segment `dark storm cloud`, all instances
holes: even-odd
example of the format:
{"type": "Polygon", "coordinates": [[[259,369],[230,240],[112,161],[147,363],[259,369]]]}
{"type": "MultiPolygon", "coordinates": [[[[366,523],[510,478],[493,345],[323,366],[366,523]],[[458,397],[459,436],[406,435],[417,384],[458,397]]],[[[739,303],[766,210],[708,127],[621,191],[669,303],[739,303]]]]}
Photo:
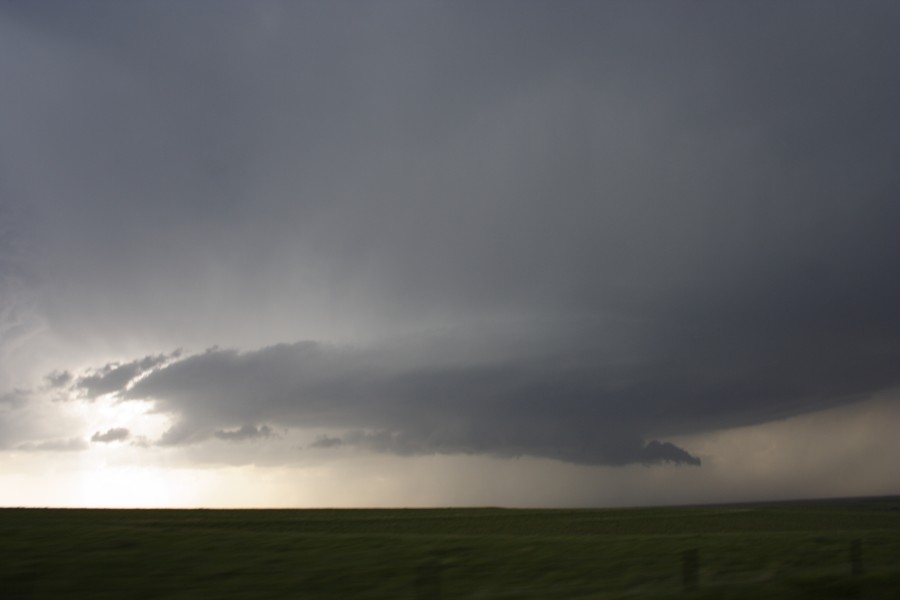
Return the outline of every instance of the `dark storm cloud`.
{"type": "MultiPolygon", "coordinates": [[[[156,400],[156,410],[174,415],[177,421],[159,442],[165,446],[199,442],[212,436],[232,440],[266,436],[270,430],[247,424],[264,420],[295,427],[322,427],[348,430],[340,439],[340,444],[402,455],[445,453],[539,456],[586,464],[620,464],[663,461],[697,463],[695,458],[669,444],[645,443],[641,437],[656,419],[653,398],[623,406],[611,380],[618,374],[598,357],[588,358],[582,352],[592,350],[582,344],[578,354],[551,354],[559,349],[535,348],[532,354],[497,360],[485,355],[473,360],[480,348],[455,349],[456,354],[448,354],[437,339],[363,350],[308,343],[274,346],[250,353],[216,350],[185,358],[148,375],[123,395],[127,398],[156,400]],[[241,427],[237,430],[221,431],[225,427],[241,427]]],[[[315,442],[314,447],[330,446],[330,442],[315,442]]]]}
{"type": "Polygon", "coordinates": [[[127,440],[130,436],[130,431],[126,428],[112,428],[103,433],[99,432],[99,431],[92,435],[91,442],[96,443],[108,443],[127,440]]]}
{"type": "Polygon", "coordinates": [[[589,464],[674,462],[697,463],[696,458],[672,444],[651,439],[658,435],[670,436],[770,420],[859,399],[898,384],[891,355],[880,349],[862,357],[860,349],[836,347],[791,357],[790,331],[779,340],[785,347],[730,351],[718,338],[708,339],[699,331],[674,330],[670,339],[639,322],[622,325],[578,321],[579,331],[554,338],[516,336],[505,344],[495,332],[491,349],[454,343],[437,335],[366,348],[344,348],[312,343],[273,346],[249,353],[215,350],[181,359],[139,381],[124,397],[156,399],[158,410],[176,415],[176,423],[161,441],[165,444],[195,443],[209,437],[217,427],[235,427],[264,420],[289,426],[346,430],[342,437],[322,437],[313,447],[344,445],[400,454],[481,453],[505,456],[531,455],[589,464]],[[629,349],[601,338],[613,330],[626,338],[647,340],[629,349]],[[676,347],[681,336],[694,340],[691,346],[676,347]]]}
{"type": "Polygon", "coordinates": [[[187,444],[262,424],[332,428],[340,443],[400,454],[441,452],[544,456],[580,463],[695,462],[692,455],[661,440],[670,436],[771,420],[863,398],[900,385],[900,253],[895,226],[900,222],[900,78],[896,77],[900,12],[896,2],[688,3],[319,3],[9,3],[0,5],[1,155],[9,173],[5,186],[36,207],[28,239],[40,250],[30,265],[35,292],[17,274],[14,295],[36,311],[60,340],[148,340],[149,347],[237,347],[175,359],[168,366],[110,365],[77,380],[89,398],[105,393],[151,397],[177,420],[160,444],[187,444]],[[270,344],[315,338],[353,340],[350,349],[321,343],[270,344]]]}

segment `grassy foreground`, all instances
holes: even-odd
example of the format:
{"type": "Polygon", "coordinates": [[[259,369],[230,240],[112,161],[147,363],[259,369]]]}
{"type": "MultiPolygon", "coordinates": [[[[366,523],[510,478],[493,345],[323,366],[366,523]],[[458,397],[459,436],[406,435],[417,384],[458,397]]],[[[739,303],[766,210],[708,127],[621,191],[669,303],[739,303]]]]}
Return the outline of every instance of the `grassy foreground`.
{"type": "Polygon", "coordinates": [[[0,598],[233,599],[258,598],[515,599],[686,598],[900,598],[900,498],[681,508],[570,510],[443,509],[427,510],[76,510],[0,509],[0,598]]]}

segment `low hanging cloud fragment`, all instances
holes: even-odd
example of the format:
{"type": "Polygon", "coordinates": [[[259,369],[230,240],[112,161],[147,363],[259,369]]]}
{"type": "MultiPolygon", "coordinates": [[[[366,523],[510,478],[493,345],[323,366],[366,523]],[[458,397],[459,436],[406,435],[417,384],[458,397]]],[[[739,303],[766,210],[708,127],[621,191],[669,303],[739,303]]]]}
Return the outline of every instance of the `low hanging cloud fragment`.
{"type": "Polygon", "coordinates": [[[130,431],[126,428],[113,428],[106,431],[105,433],[97,432],[91,437],[91,442],[98,443],[108,443],[127,440],[130,436],[130,431]]]}
{"type": "Polygon", "coordinates": [[[684,450],[668,442],[660,442],[656,440],[651,440],[641,450],[641,462],[645,464],[652,464],[662,462],[669,462],[675,464],[681,463],[700,466],[701,462],[699,458],[693,456],[684,450]]]}
{"type": "Polygon", "coordinates": [[[273,433],[270,427],[263,425],[258,427],[251,425],[244,425],[238,429],[232,430],[218,430],[213,433],[215,437],[222,440],[234,442],[241,442],[262,439],[267,439],[272,437],[273,433]]]}

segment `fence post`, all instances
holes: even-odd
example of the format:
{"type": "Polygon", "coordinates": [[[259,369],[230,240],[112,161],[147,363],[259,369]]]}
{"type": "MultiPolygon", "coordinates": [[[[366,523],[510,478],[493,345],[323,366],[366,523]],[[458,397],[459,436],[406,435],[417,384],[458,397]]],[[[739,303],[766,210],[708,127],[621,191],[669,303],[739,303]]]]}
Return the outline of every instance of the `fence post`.
{"type": "Polygon", "coordinates": [[[682,580],[684,592],[696,590],[699,586],[699,553],[698,549],[690,549],[683,552],[682,557],[682,580]]]}

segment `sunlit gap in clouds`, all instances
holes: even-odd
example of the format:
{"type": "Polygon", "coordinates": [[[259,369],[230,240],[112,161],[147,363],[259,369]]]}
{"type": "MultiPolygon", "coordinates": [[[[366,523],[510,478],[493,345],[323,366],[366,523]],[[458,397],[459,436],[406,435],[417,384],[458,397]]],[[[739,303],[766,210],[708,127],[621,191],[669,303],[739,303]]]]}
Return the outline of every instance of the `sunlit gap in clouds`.
{"type": "Polygon", "coordinates": [[[171,425],[172,419],[167,415],[154,411],[155,405],[154,401],[124,401],[113,395],[104,395],[92,402],[84,401],[73,401],[72,412],[84,423],[81,435],[95,446],[116,446],[123,444],[142,446],[152,445],[171,425]],[[122,431],[122,435],[105,438],[106,433],[122,431]]]}
{"type": "Polygon", "coordinates": [[[59,477],[57,490],[51,497],[62,506],[75,506],[89,508],[147,508],[173,506],[190,506],[198,491],[192,484],[192,478],[176,469],[167,469],[165,456],[152,450],[153,444],[171,424],[171,418],[154,410],[154,401],[123,402],[116,394],[104,394],[94,399],[76,398],[66,401],[66,408],[80,428],[78,439],[85,441],[85,449],[61,457],[64,463],[70,463],[65,477],[59,477]]]}

